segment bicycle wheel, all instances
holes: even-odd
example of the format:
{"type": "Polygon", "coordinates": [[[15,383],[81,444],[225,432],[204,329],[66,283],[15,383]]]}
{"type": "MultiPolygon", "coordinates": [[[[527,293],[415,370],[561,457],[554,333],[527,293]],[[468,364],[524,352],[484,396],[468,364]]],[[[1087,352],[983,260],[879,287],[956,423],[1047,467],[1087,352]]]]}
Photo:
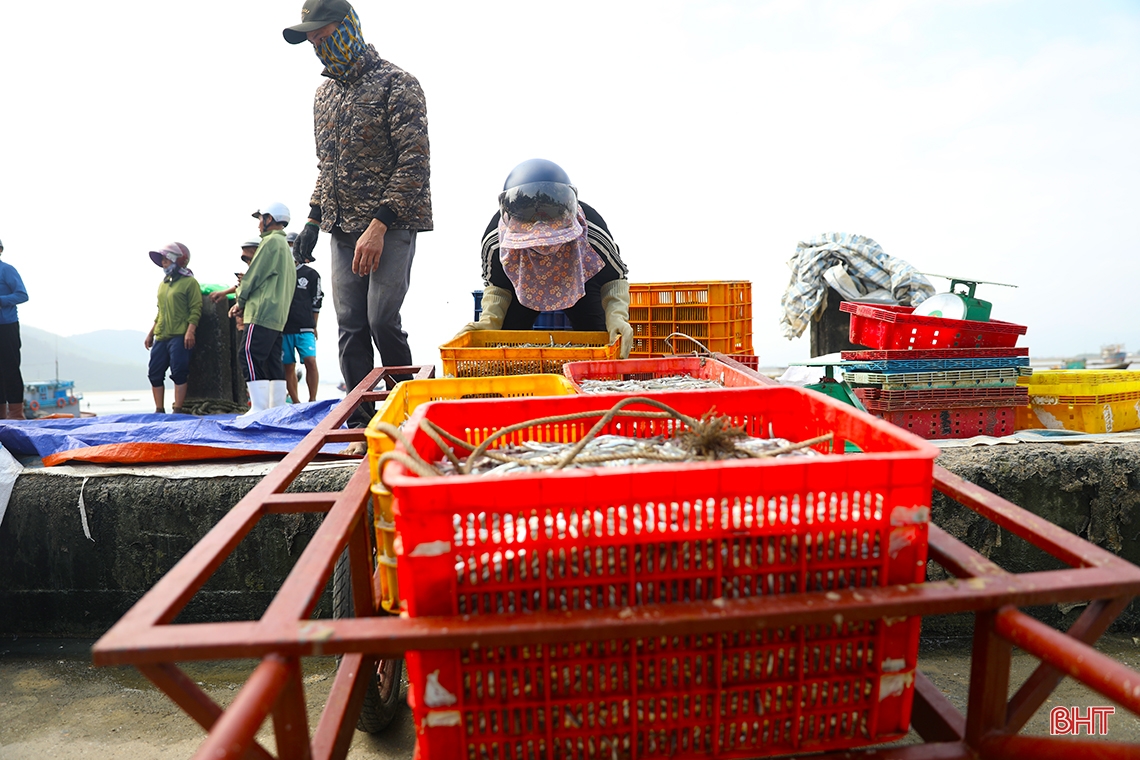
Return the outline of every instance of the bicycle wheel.
{"type": "MultiPolygon", "coordinates": [[[[373,734],[381,732],[390,725],[402,701],[401,697],[404,668],[403,658],[387,658],[379,661],[367,687],[361,712],[357,725],[358,730],[373,734]]],[[[333,618],[345,618],[354,617],[354,612],[351,587],[351,574],[348,552],[346,549],[338,559],[333,576],[333,618]]]]}

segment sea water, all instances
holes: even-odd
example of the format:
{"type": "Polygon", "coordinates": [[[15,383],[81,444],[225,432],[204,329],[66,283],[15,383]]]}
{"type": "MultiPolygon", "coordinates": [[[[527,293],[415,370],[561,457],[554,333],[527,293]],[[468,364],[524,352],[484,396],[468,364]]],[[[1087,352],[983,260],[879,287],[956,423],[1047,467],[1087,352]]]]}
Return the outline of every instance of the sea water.
{"type": "MultiPolygon", "coordinates": [[[[80,403],[80,411],[102,416],[117,414],[148,413],[154,412],[155,406],[150,387],[139,390],[109,391],[80,391],[83,397],[80,403]]],[[[338,390],[335,384],[319,383],[317,400],[336,399],[344,399],[344,393],[338,390]]],[[[173,400],[173,387],[167,387],[165,394],[165,408],[169,413],[173,400]]],[[[302,399],[308,400],[308,391],[302,379],[299,390],[302,399]]]]}

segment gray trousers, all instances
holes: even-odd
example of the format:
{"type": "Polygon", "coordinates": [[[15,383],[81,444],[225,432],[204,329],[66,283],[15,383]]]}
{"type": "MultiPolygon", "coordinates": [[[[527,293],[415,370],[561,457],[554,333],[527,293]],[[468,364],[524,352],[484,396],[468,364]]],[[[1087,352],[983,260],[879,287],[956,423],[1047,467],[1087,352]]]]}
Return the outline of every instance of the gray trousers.
{"type": "MultiPolygon", "coordinates": [[[[331,245],[331,264],[333,300],[339,328],[339,362],[346,387],[352,391],[376,366],[404,366],[413,363],[406,332],[402,328],[400,310],[410,285],[410,274],[415,252],[416,232],[407,230],[388,230],[385,235],[383,252],[377,270],[364,278],[352,273],[352,262],[359,233],[346,233],[334,227],[331,245]],[[379,365],[374,360],[373,343],[380,354],[379,365]]],[[[372,413],[372,404],[362,414],[353,417],[353,426],[367,422],[372,413]]]]}

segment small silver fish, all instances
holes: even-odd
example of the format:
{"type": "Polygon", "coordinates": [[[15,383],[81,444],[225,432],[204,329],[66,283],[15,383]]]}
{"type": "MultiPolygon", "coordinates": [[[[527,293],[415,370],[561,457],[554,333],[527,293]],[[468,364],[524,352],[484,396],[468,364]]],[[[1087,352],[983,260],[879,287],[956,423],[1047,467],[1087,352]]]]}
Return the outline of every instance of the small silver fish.
{"type": "Polygon", "coordinates": [[[597,379],[589,379],[581,381],[579,385],[583,394],[616,392],[625,393],[636,393],[649,391],[714,389],[723,387],[723,383],[709,379],[695,378],[691,376],[681,374],[657,378],[609,380],[597,379]]]}
{"type": "MultiPolygon", "coordinates": [[[[661,436],[638,438],[616,435],[600,435],[588,442],[566,469],[590,467],[621,467],[676,462],[697,461],[698,458],[672,438],[661,436]]],[[[539,472],[552,469],[559,465],[575,443],[527,441],[517,445],[502,446],[487,453],[483,458],[469,466],[470,474],[477,475],[504,476],[527,472],[539,472]]],[[[793,444],[784,438],[761,439],[745,437],[736,440],[735,450],[720,458],[737,459],[769,455],[793,444]]],[[[774,454],[776,456],[812,456],[818,454],[813,449],[807,448],[774,454]]],[[[437,467],[443,475],[459,474],[454,466],[447,460],[437,463],[437,467]]]]}

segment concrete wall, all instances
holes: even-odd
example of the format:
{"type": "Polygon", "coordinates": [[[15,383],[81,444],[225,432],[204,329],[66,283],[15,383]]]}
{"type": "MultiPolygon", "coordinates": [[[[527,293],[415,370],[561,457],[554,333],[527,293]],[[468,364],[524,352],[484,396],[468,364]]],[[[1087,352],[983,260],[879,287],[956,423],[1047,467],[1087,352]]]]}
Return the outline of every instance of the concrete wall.
{"type": "MultiPolygon", "coordinates": [[[[35,469],[18,477],[0,532],[0,635],[98,636],[111,626],[260,480],[260,475],[172,479],[128,474],[88,478],[61,476],[35,469]],[[81,487],[90,539],[86,536],[78,506],[81,487]]],[[[267,515],[247,537],[179,617],[179,622],[258,619],[320,523],[320,514],[267,515]]],[[[351,466],[302,472],[291,491],[339,491],[347,482],[353,470],[351,466]]],[[[329,615],[327,601],[318,614],[329,615]]]]}
{"type": "MultiPolygon", "coordinates": [[[[32,471],[19,477],[0,531],[0,634],[97,636],[109,627],[226,513],[259,479],[254,476],[184,479],[122,475],[88,480],[83,493],[92,541],[85,537],[77,505],[83,479],[32,471]]],[[[1100,445],[1021,444],[947,450],[938,461],[948,469],[1136,563],[1140,562],[1140,444],[1100,445]]],[[[321,520],[316,514],[266,517],[185,611],[181,621],[254,619],[261,614],[321,520]]],[[[1048,556],[938,495],[932,508],[935,522],[1013,573],[1058,567],[1048,556]]],[[[350,468],[303,473],[296,485],[297,490],[339,490],[351,474],[350,468]]],[[[968,636],[972,626],[971,616],[926,618],[923,632],[936,636],[968,636]]],[[[1071,622],[1082,609],[1052,607],[1032,611],[1055,626],[1071,622]]],[[[1134,603],[1116,625],[1118,631],[1140,632],[1140,608],[1134,603]]]]}
{"type": "MultiPolygon", "coordinates": [[[[1119,444],[1026,444],[948,449],[937,462],[967,480],[977,484],[1095,544],[1135,564],[1140,564],[1140,443],[1119,444]]],[[[932,511],[932,521],[1010,572],[1056,569],[1064,566],[1039,550],[937,493],[932,511]]],[[[969,634],[972,629],[971,616],[950,616],[924,619],[923,634],[956,636],[969,634]]],[[[1054,605],[1026,610],[1051,625],[1067,629],[1084,608],[1054,605]]],[[[1117,632],[1140,633],[1140,603],[1133,602],[1113,627],[1117,632]]],[[[932,580],[945,577],[941,570],[932,566],[928,575],[932,580]]]]}

